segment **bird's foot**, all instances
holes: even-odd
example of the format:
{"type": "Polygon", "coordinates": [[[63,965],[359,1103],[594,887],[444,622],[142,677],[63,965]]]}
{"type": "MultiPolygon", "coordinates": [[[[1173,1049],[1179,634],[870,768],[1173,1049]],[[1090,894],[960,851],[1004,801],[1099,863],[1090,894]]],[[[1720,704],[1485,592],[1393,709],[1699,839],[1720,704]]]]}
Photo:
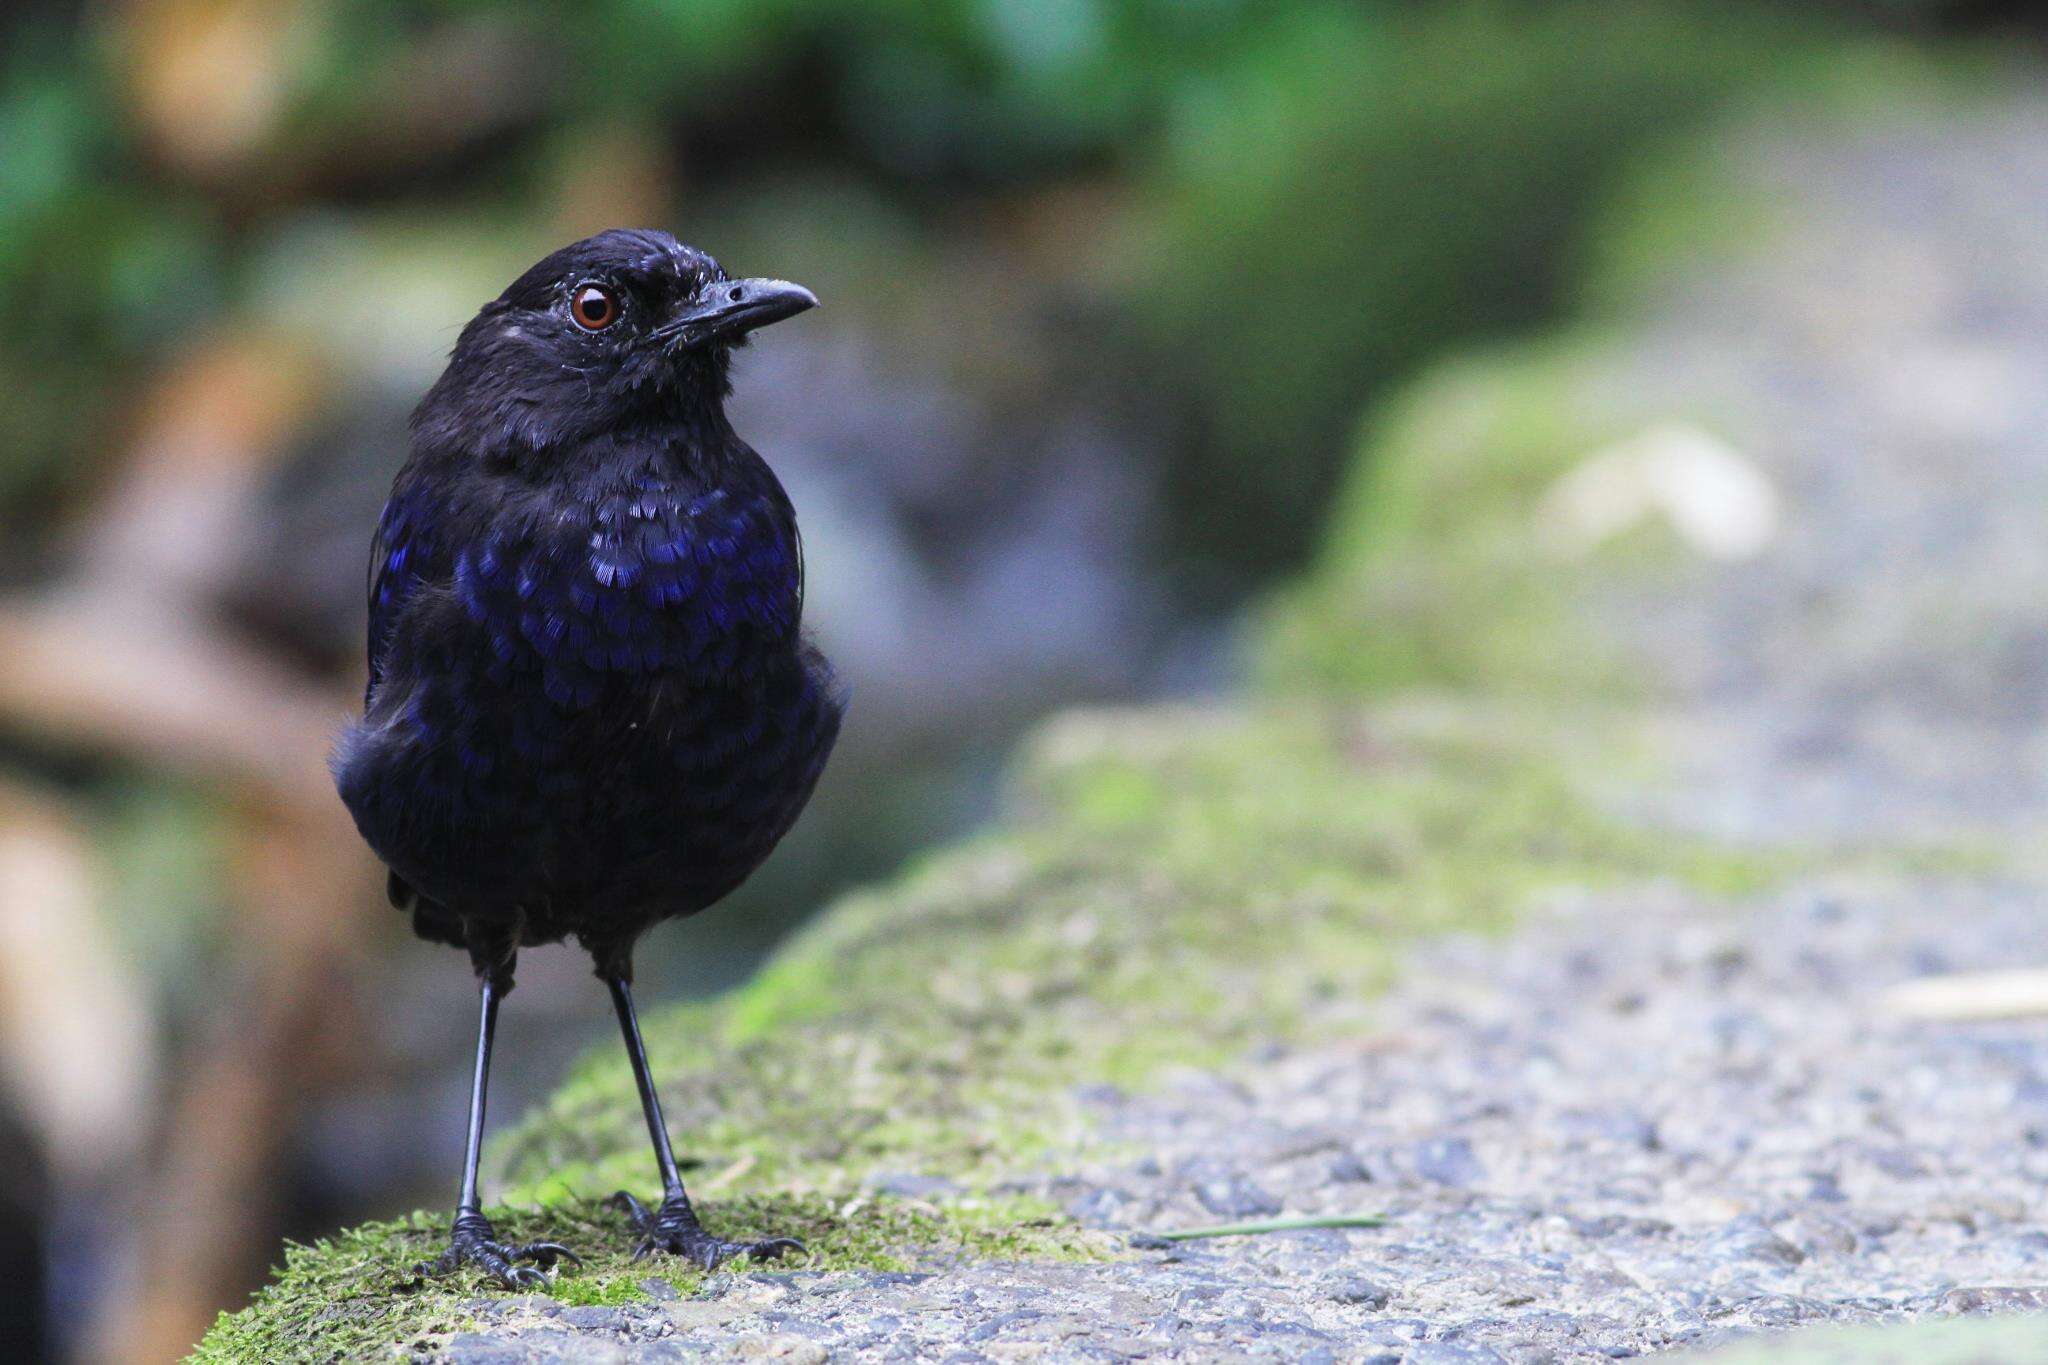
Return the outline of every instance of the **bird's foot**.
{"type": "Polygon", "coordinates": [[[756,1260],[774,1260],[788,1253],[809,1254],[801,1242],[782,1236],[753,1242],[732,1242],[711,1235],[701,1225],[687,1199],[679,1194],[665,1199],[659,1209],[651,1211],[629,1192],[619,1191],[607,1203],[626,1212],[642,1238],[634,1254],[637,1260],[658,1251],[686,1258],[708,1272],[729,1260],[743,1255],[756,1260]]]}
{"type": "Polygon", "coordinates": [[[555,1265],[564,1260],[580,1267],[582,1259],[570,1249],[558,1243],[542,1241],[509,1246],[498,1241],[494,1227],[479,1211],[459,1211],[452,1226],[450,1246],[436,1259],[414,1266],[414,1288],[427,1278],[447,1275],[466,1265],[474,1265],[508,1289],[536,1288],[546,1284],[555,1265]]]}

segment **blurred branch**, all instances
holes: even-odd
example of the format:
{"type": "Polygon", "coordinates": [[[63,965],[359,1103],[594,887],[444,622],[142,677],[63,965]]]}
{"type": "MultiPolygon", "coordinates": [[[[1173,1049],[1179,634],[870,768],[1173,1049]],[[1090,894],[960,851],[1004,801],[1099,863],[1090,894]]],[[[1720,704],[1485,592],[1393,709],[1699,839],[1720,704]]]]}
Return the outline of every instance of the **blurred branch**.
{"type": "MultiPolygon", "coordinates": [[[[114,1259],[127,1271],[125,1291],[102,1297],[108,1316],[91,1328],[93,1353],[112,1362],[180,1358],[274,1248],[279,1230],[269,1202],[273,1168],[304,1103],[330,1084],[351,1053],[322,1039],[359,1039],[350,982],[358,967],[357,933],[376,886],[369,861],[328,783],[323,757],[350,699],[332,684],[309,678],[232,631],[215,607],[238,546],[262,517],[261,482],[289,434],[311,410],[316,388],[301,357],[258,338],[204,342],[185,353],[142,404],[130,457],[80,539],[70,574],[58,588],[0,604],[0,725],[54,746],[177,774],[222,793],[236,811],[229,882],[231,978],[177,1060],[151,1170],[135,1159],[117,1176],[114,1259]]],[[[95,1049],[64,1047],[32,1031],[14,1040],[70,1066],[95,1049]]],[[[148,1108],[128,1097],[129,1129],[149,1136],[148,1108]]],[[[26,877],[35,865],[17,856],[14,870],[26,877]]],[[[32,893],[53,904],[62,887],[32,893]]]]}
{"type": "Polygon", "coordinates": [[[321,757],[345,712],[343,698],[295,679],[253,649],[215,636],[186,635],[164,622],[151,627],[99,602],[31,607],[0,606],[0,717],[37,737],[165,768],[203,781],[256,790],[269,800],[299,810],[333,803],[321,757]]]}

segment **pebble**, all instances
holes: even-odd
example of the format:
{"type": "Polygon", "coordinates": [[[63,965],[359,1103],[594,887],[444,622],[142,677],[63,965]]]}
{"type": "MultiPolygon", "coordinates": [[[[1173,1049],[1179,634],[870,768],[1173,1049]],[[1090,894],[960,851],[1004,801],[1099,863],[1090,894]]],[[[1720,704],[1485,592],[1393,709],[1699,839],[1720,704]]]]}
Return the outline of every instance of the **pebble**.
{"type": "Polygon", "coordinates": [[[1332,1302],[1359,1305],[1369,1309],[1383,1309],[1390,1302],[1391,1294],[1387,1288],[1372,1281],[1360,1278],[1346,1278],[1333,1285],[1328,1296],[1332,1302]]]}
{"type": "Polygon", "coordinates": [[[1462,1187],[1476,1184],[1484,1178],[1484,1168],[1474,1153],[1471,1143],[1463,1137],[1433,1138],[1416,1144],[1408,1152],[1408,1165],[1418,1177],[1444,1185],[1462,1187]]]}
{"type": "Polygon", "coordinates": [[[1265,1191],[1247,1181],[1207,1182],[1197,1187],[1198,1197],[1210,1212],[1222,1217],[1247,1219],[1278,1215],[1282,1209],[1280,1202],[1265,1191]]]}

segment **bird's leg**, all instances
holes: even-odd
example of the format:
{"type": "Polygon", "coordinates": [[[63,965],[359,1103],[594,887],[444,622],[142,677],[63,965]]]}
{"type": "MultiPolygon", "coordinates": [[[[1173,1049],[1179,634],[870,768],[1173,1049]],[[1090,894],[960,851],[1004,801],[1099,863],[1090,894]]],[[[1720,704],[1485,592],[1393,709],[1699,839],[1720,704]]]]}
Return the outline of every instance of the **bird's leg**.
{"type": "Polygon", "coordinates": [[[651,1211],[629,1192],[620,1191],[610,1201],[629,1215],[642,1238],[635,1254],[637,1259],[657,1251],[687,1257],[707,1271],[734,1257],[744,1255],[761,1260],[774,1259],[788,1252],[804,1253],[803,1244],[787,1237],[750,1242],[728,1242],[704,1230],[687,1196],[676,1165],[642,1039],[628,979],[622,971],[605,974],[635,1078],[663,1184],[663,1198],[659,1208],[651,1211]]]}
{"type": "Polygon", "coordinates": [[[534,1287],[546,1283],[545,1272],[561,1260],[582,1263],[573,1251],[555,1242],[537,1242],[508,1246],[498,1241],[494,1227],[482,1213],[478,1192],[478,1176],[489,1070],[499,999],[510,987],[510,969],[481,971],[479,1035],[470,1104],[464,1170],[449,1248],[436,1259],[415,1266],[415,1276],[437,1276],[452,1272],[465,1264],[473,1264],[508,1288],[534,1287]]]}

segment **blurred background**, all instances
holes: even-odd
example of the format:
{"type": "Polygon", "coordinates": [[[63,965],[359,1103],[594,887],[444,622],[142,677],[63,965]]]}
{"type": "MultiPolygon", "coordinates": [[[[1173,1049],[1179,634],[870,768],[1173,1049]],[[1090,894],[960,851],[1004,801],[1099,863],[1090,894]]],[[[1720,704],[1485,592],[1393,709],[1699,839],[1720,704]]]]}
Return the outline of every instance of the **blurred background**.
{"type": "MultiPolygon", "coordinates": [[[[1940,60],[1963,82],[2031,80],[2044,31],[2032,5],[1907,0],[1778,3],[1216,0],[113,0],[11,6],[0,22],[0,1159],[0,1249],[9,1358],[168,1359],[259,1282],[280,1239],[452,1198],[474,1006],[466,961],[412,940],[327,784],[324,748],[361,693],[365,547],[416,401],[474,309],[553,246],[611,225],[666,226],[739,272],[799,279],[827,305],[741,355],[735,423],[784,475],[808,534],[813,628],[857,691],[850,728],[814,807],[769,867],[720,911],[655,938],[642,962],[647,994],[666,999],[728,987],[823,900],[986,816],[1007,746],[1034,717],[1069,702],[1230,688],[1232,615],[1309,553],[1361,410],[1434,354],[1568,316],[1609,185],[1648,173],[1729,110],[1940,60]]],[[[513,1115],[611,1022],[580,957],[530,958],[504,1028],[493,1113],[513,1115]]]]}

